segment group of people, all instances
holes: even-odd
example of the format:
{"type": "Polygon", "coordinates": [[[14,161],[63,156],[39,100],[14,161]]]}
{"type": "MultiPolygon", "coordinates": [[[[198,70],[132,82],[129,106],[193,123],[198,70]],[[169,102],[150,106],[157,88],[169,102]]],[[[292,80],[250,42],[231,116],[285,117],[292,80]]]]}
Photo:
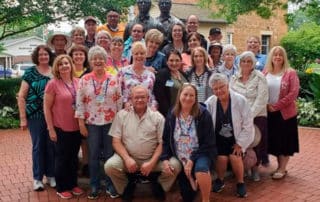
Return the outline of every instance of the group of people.
{"type": "Polygon", "coordinates": [[[239,197],[246,197],[247,193],[244,181],[244,175],[247,170],[254,181],[260,181],[259,164],[268,166],[269,162],[268,153],[277,156],[278,167],[272,174],[272,179],[283,179],[287,173],[287,166],[290,156],[299,151],[297,123],[297,111],[295,103],[299,90],[299,80],[295,71],[290,67],[285,49],[279,46],[273,47],[267,56],[260,54],[260,37],[250,36],[247,41],[247,50],[239,55],[234,45],[221,43],[222,34],[219,28],[210,29],[209,43],[197,31],[199,24],[198,16],[190,15],[185,25],[170,15],[171,1],[159,0],[161,15],[156,20],[145,14],[150,10],[151,0],[137,0],[140,13],[134,20],[126,25],[119,22],[120,15],[118,11],[112,10],[107,13],[107,23],[98,27],[96,18],[90,16],[85,19],[86,31],[81,28],[74,28],[71,32],[71,37],[63,33],[55,33],[48,39],[47,44],[38,46],[32,53],[32,60],[35,66],[27,70],[23,76],[18,98],[21,127],[29,129],[32,141],[32,150],[34,190],[39,191],[44,190],[43,175],[49,185],[56,188],[58,196],[67,199],[85,193],[77,184],[78,158],[80,144],[84,162],[88,166],[90,181],[90,192],[87,199],[97,199],[102,189],[101,180],[105,182],[105,191],[112,198],[122,197],[122,201],[131,201],[136,183],[140,181],[150,181],[154,197],[163,200],[177,178],[183,202],[194,201],[198,190],[200,190],[202,202],[210,201],[210,191],[219,192],[223,190],[225,172],[230,164],[237,182],[235,191],[239,197]],[[245,159],[251,150],[256,159],[250,166],[246,165],[245,159]],[[104,162],[105,174],[100,173],[100,162],[104,162]],[[261,140],[254,144],[254,138],[259,135],[261,140]]]}

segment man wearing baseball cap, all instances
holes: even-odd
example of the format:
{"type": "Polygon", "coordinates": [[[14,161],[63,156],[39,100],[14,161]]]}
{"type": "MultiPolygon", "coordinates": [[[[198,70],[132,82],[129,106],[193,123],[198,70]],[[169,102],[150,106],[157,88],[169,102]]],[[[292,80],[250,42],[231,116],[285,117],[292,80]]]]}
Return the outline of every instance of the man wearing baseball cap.
{"type": "Polygon", "coordinates": [[[88,49],[95,45],[95,37],[97,25],[97,20],[96,18],[92,16],[87,16],[89,17],[86,17],[84,22],[86,31],[87,31],[87,34],[85,38],[85,45],[88,49]]]}
{"type": "Polygon", "coordinates": [[[216,27],[212,27],[214,28],[211,28],[209,32],[209,36],[208,38],[211,43],[213,41],[221,43],[222,37],[223,37],[222,34],[221,29],[216,27]]]}

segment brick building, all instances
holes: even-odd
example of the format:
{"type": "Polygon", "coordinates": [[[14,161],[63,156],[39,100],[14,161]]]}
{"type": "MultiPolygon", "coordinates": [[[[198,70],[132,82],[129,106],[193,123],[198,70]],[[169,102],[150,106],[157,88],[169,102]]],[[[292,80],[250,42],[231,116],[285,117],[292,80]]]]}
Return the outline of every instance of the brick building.
{"type": "MultiPolygon", "coordinates": [[[[270,49],[272,47],[279,44],[282,37],[286,34],[288,29],[287,25],[285,21],[285,15],[287,12],[287,10],[281,10],[281,9],[274,11],[274,15],[269,19],[263,19],[254,13],[252,13],[245,15],[239,16],[237,21],[232,24],[228,24],[224,19],[215,19],[210,16],[214,10],[214,7],[212,10],[208,9],[200,8],[197,5],[198,0],[172,0],[172,4],[171,15],[173,15],[185,22],[186,19],[189,15],[194,14],[198,16],[200,20],[199,32],[207,37],[211,27],[217,27],[221,28],[223,36],[223,43],[226,44],[230,43],[236,45],[239,54],[246,49],[246,41],[249,36],[254,35],[259,36],[262,42],[262,46],[261,49],[262,53],[267,53],[270,49]]],[[[159,9],[155,1],[150,12],[151,16],[155,17],[159,15],[159,9]]]]}

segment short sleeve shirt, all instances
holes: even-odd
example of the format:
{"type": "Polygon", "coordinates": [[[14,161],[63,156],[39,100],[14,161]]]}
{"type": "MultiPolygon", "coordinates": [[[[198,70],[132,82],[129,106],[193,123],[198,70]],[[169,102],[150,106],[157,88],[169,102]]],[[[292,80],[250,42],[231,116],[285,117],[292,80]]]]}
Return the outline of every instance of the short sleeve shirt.
{"type": "Polygon", "coordinates": [[[145,114],[141,118],[132,110],[130,111],[122,110],[118,112],[113,122],[109,132],[110,136],[121,139],[121,140],[129,155],[135,159],[142,160],[147,160],[151,158],[158,144],[162,144],[162,136],[164,125],[164,117],[158,112],[152,110],[148,108],[145,114]]]}

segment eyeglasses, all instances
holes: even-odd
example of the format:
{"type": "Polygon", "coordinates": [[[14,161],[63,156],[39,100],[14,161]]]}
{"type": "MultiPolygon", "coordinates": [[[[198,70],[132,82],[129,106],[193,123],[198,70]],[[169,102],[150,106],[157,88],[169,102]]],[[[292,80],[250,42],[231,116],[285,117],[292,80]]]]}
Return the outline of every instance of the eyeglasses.
{"type": "Polygon", "coordinates": [[[119,42],[112,42],[111,44],[114,46],[120,47],[123,46],[123,43],[119,42]]]}
{"type": "Polygon", "coordinates": [[[119,18],[119,16],[117,15],[109,15],[106,17],[111,18],[119,18]]]}
{"type": "Polygon", "coordinates": [[[251,60],[240,60],[241,63],[249,63],[250,64],[254,62],[251,60]]]}
{"type": "Polygon", "coordinates": [[[134,32],[141,33],[144,31],[140,30],[132,30],[133,34],[134,32]]]}

